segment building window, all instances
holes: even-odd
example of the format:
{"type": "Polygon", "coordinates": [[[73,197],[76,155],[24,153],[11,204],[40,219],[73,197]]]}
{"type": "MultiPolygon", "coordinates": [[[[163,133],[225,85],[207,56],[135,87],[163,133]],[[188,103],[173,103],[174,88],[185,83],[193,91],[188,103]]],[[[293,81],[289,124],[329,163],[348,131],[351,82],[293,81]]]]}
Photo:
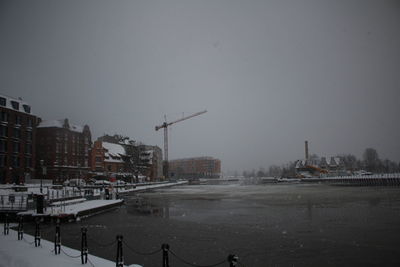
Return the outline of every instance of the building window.
{"type": "Polygon", "coordinates": [[[32,154],[32,144],[26,144],[25,147],[25,153],[28,154],[32,154]]]}
{"type": "Polygon", "coordinates": [[[8,165],[7,162],[7,155],[0,155],[0,167],[4,167],[8,165]]]}
{"type": "Polygon", "coordinates": [[[7,141],[3,140],[0,140],[0,152],[7,152],[8,148],[7,150],[7,141]]]}
{"type": "Polygon", "coordinates": [[[32,141],[32,132],[30,131],[26,131],[26,140],[28,141],[32,141]]]}
{"type": "Polygon", "coordinates": [[[23,107],[23,108],[25,112],[30,114],[31,112],[31,107],[28,105],[24,104],[23,107]]]}
{"type": "Polygon", "coordinates": [[[95,158],[96,162],[100,163],[102,161],[101,157],[97,157],[95,158]]]}
{"type": "Polygon", "coordinates": [[[27,118],[27,127],[32,127],[33,126],[33,122],[32,118],[27,118]]]}
{"type": "Polygon", "coordinates": [[[8,113],[4,111],[2,111],[1,114],[1,121],[4,122],[8,122],[8,113]]]}
{"type": "Polygon", "coordinates": [[[32,166],[32,159],[30,157],[26,157],[25,160],[25,167],[27,168],[31,168],[32,166]]]}
{"type": "Polygon", "coordinates": [[[2,106],[6,106],[6,98],[0,97],[0,105],[2,106]]]}
{"type": "Polygon", "coordinates": [[[13,152],[15,153],[19,153],[20,151],[20,143],[18,142],[14,142],[13,145],[13,152]]]}
{"type": "Polygon", "coordinates": [[[15,124],[17,125],[21,125],[21,116],[16,115],[15,118],[15,124]]]}
{"type": "Polygon", "coordinates": [[[19,128],[14,128],[14,132],[13,136],[14,138],[18,138],[18,140],[21,136],[21,132],[19,128]]]}
{"type": "Polygon", "coordinates": [[[20,165],[20,160],[18,156],[13,156],[12,166],[15,167],[19,167],[20,165]]]}
{"type": "Polygon", "coordinates": [[[1,125],[0,126],[0,137],[7,137],[8,135],[8,127],[1,125]]]}
{"type": "Polygon", "coordinates": [[[11,101],[12,108],[16,110],[19,110],[19,103],[15,101],[11,101]]]}
{"type": "Polygon", "coordinates": [[[111,171],[111,165],[108,165],[107,167],[108,171],[111,171]]]}

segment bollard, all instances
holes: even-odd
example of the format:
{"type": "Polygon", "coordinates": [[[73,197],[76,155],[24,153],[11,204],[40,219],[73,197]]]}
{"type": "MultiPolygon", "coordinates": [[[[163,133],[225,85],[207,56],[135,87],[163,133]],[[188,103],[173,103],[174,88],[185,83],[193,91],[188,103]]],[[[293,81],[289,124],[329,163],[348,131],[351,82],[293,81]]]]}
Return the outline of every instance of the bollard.
{"type": "Polygon", "coordinates": [[[8,214],[5,214],[4,229],[4,235],[8,235],[9,233],[9,227],[8,214]]]}
{"type": "Polygon", "coordinates": [[[40,227],[40,219],[38,218],[36,218],[36,222],[35,233],[34,239],[35,247],[41,246],[40,245],[41,238],[40,227]]]}
{"type": "Polygon", "coordinates": [[[116,263],[116,267],[123,267],[124,265],[123,257],[122,242],[123,236],[121,235],[117,235],[117,252],[116,263]]]}
{"type": "Polygon", "coordinates": [[[61,241],[60,224],[60,220],[58,217],[57,219],[55,231],[55,235],[54,250],[56,255],[59,254],[60,254],[61,246],[61,241]]]}
{"type": "Polygon", "coordinates": [[[81,260],[82,264],[86,264],[88,259],[88,254],[87,237],[87,228],[83,227],[81,229],[82,234],[81,243],[81,260]]]}
{"type": "Polygon", "coordinates": [[[168,257],[169,245],[167,244],[162,244],[161,248],[163,252],[162,266],[165,267],[169,267],[169,261],[168,257]]]}
{"type": "Polygon", "coordinates": [[[237,266],[238,258],[239,257],[233,254],[230,254],[228,257],[229,267],[233,267],[237,266]]]}
{"type": "Polygon", "coordinates": [[[18,232],[18,240],[22,240],[23,238],[23,217],[21,216],[19,216],[18,232]]]}

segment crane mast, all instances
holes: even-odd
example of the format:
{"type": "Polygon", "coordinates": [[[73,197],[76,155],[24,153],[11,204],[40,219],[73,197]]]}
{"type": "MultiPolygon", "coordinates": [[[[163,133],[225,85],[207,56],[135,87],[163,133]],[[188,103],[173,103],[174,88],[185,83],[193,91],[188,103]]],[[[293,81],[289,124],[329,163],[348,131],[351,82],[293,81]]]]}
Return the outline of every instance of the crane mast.
{"type": "Polygon", "coordinates": [[[161,126],[156,126],[155,129],[157,131],[162,128],[164,128],[164,169],[165,177],[168,181],[169,179],[169,173],[168,154],[168,127],[172,125],[173,124],[186,120],[205,113],[208,111],[206,110],[199,112],[193,114],[176,120],[168,123],[166,119],[166,115],[164,115],[164,122],[161,126]]]}

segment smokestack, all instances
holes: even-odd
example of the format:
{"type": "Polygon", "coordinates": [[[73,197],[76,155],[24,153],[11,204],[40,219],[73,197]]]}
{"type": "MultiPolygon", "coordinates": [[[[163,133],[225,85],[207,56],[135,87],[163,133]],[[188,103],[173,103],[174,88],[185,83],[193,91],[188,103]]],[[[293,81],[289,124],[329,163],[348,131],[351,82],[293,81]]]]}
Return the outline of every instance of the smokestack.
{"type": "Polygon", "coordinates": [[[305,159],[308,160],[309,159],[308,146],[308,141],[305,141],[305,159]]]}

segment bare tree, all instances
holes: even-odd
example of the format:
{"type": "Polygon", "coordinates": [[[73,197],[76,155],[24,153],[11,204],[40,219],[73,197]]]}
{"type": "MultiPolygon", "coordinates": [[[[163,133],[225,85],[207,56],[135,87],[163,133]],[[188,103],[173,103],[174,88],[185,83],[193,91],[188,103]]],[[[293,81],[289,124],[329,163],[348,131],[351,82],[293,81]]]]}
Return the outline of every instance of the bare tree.
{"type": "Polygon", "coordinates": [[[381,163],[380,165],[380,160],[377,152],[376,149],[372,148],[368,148],[364,151],[363,156],[363,162],[367,171],[374,172],[379,171],[381,163]]]}

